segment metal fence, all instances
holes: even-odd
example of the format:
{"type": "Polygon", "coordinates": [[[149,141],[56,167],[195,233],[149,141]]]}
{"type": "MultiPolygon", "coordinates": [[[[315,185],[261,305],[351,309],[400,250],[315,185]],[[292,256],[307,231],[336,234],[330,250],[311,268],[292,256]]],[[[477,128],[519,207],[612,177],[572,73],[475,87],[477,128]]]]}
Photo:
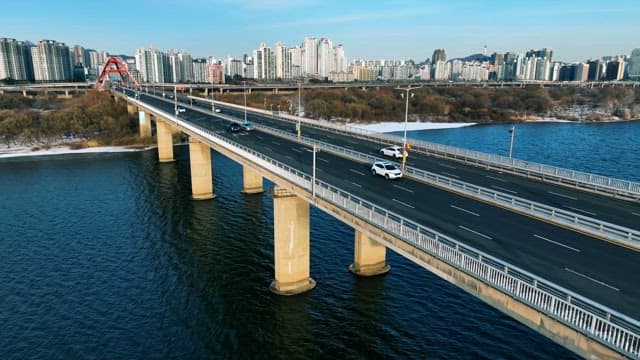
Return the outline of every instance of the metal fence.
{"type": "MultiPolygon", "coordinates": [[[[390,212],[367,201],[322,181],[316,180],[315,185],[316,196],[335,205],[423,251],[530,306],[589,337],[594,339],[624,355],[636,358],[640,357],[640,323],[637,321],[534,275],[394,213],[390,212]]],[[[312,177],[292,167],[277,161],[263,154],[199,126],[183,121],[178,121],[170,114],[138,102],[165,116],[179,127],[186,129],[253,162],[276,175],[311,192],[312,188],[312,177]]]]}

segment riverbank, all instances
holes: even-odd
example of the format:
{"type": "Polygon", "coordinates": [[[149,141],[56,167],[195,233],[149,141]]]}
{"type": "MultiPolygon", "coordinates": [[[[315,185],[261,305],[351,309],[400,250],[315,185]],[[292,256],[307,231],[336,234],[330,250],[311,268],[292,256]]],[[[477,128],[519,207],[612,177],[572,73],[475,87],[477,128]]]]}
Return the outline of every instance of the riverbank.
{"type": "Polygon", "coordinates": [[[44,149],[40,149],[32,147],[22,146],[17,146],[7,147],[5,144],[0,147],[0,159],[7,158],[38,156],[58,155],[69,154],[102,153],[125,152],[143,151],[152,148],[147,146],[102,146],[77,149],[73,149],[68,145],[59,145],[44,149]]]}
{"type": "MultiPolygon", "coordinates": [[[[383,133],[392,132],[403,131],[405,127],[405,122],[381,122],[379,123],[364,124],[350,123],[348,126],[349,128],[366,130],[383,133]]],[[[476,125],[477,123],[472,122],[468,123],[448,123],[426,122],[411,122],[406,124],[407,131],[426,130],[442,129],[457,128],[476,125]]]]}

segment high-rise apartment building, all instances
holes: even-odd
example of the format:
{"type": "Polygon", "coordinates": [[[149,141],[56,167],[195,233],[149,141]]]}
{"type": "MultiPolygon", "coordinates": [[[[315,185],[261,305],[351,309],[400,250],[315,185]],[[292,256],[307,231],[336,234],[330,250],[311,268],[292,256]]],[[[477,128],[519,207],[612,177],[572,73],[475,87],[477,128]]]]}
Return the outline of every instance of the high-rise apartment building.
{"type": "Polygon", "coordinates": [[[606,63],[606,67],[605,80],[610,81],[622,80],[624,76],[624,70],[625,64],[624,59],[620,57],[616,60],[610,61],[606,63]]]}
{"type": "Polygon", "coordinates": [[[628,60],[628,76],[629,80],[636,81],[640,81],[640,48],[637,48],[632,51],[630,58],[628,60]]]}
{"type": "Polygon", "coordinates": [[[599,81],[603,79],[604,77],[605,68],[605,64],[603,60],[599,59],[595,60],[588,61],[589,67],[588,81],[599,81]]]}
{"type": "Polygon", "coordinates": [[[302,48],[302,57],[303,62],[302,63],[303,73],[313,75],[318,74],[318,40],[314,37],[305,37],[303,41],[302,48]]]}
{"type": "Polygon", "coordinates": [[[207,59],[203,58],[199,58],[197,59],[193,59],[192,63],[193,73],[193,82],[198,83],[208,83],[208,63],[207,59]]]}
{"type": "Polygon", "coordinates": [[[318,74],[323,78],[327,78],[330,72],[335,71],[335,55],[332,43],[330,39],[322,38],[318,44],[317,54],[317,58],[318,74]]]}
{"type": "Polygon", "coordinates": [[[53,40],[41,40],[36,47],[31,47],[31,54],[34,66],[34,77],[36,81],[71,81],[73,76],[72,69],[72,64],[71,53],[68,46],[63,43],[60,43],[53,40]]]}
{"type": "Polygon", "coordinates": [[[446,60],[446,54],[444,49],[435,49],[432,56],[432,64],[434,64],[438,62],[445,62],[446,60]]]}
{"type": "Polygon", "coordinates": [[[584,82],[588,80],[589,70],[589,64],[580,62],[582,63],[575,64],[575,71],[574,80],[577,81],[584,82]]]}
{"type": "Polygon", "coordinates": [[[275,45],[274,57],[275,63],[275,78],[279,80],[286,78],[284,73],[286,68],[285,63],[285,59],[286,49],[281,42],[277,42],[275,45]]]}
{"type": "Polygon", "coordinates": [[[17,41],[14,39],[0,38],[0,80],[8,78],[21,81],[34,81],[33,64],[31,54],[30,47],[21,41],[17,41]]]}

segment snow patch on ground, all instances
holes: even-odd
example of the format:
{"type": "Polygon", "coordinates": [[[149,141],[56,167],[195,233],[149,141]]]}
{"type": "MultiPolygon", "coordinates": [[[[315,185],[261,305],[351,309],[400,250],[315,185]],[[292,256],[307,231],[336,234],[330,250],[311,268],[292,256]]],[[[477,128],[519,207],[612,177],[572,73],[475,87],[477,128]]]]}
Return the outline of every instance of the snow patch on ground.
{"type": "MultiPolygon", "coordinates": [[[[368,124],[350,124],[346,126],[348,127],[383,133],[392,132],[403,131],[405,126],[405,122],[380,122],[382,123],[368,124]]],[[[425,122],[413,122],[406,124],[407,131],[424,130],[442,129],[457,128],[475,125],[477,123],[447,123],[425,122]]]]}
{"type": "Polygon", "coordinates": [[[48,149],[43,149],[32,151],[32,147],[18,146],[7,147],[6,145],[0,145],[0,158],[7,158],[29,156],[59,155],[64,154],[95,153],[120,152],[129,152],[145,150],[147,148],[139,148],[115,146],[93,147],[74,150],[65,145],[55,146],[48,149]]]}

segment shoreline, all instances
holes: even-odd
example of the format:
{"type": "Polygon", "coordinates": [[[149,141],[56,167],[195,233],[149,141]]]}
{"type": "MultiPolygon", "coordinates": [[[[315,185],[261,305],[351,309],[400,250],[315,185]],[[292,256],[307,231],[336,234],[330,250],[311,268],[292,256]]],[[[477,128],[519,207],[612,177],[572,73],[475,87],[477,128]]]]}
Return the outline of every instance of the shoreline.
{"type": "Polygon", "coordinates": [[[32,151],[32,147],[20,146],[11,147],[1,146],[0,149],[0,159],[18,158],[23,157],[44,156],[57,155],[80,154],[103,153],[113,153],[132,152],[149,150],[156,146],[106,146],[92,147],[80,149],[72,149],[67,145],[55,145],[48,149],[44,149],[32,151]]]}

